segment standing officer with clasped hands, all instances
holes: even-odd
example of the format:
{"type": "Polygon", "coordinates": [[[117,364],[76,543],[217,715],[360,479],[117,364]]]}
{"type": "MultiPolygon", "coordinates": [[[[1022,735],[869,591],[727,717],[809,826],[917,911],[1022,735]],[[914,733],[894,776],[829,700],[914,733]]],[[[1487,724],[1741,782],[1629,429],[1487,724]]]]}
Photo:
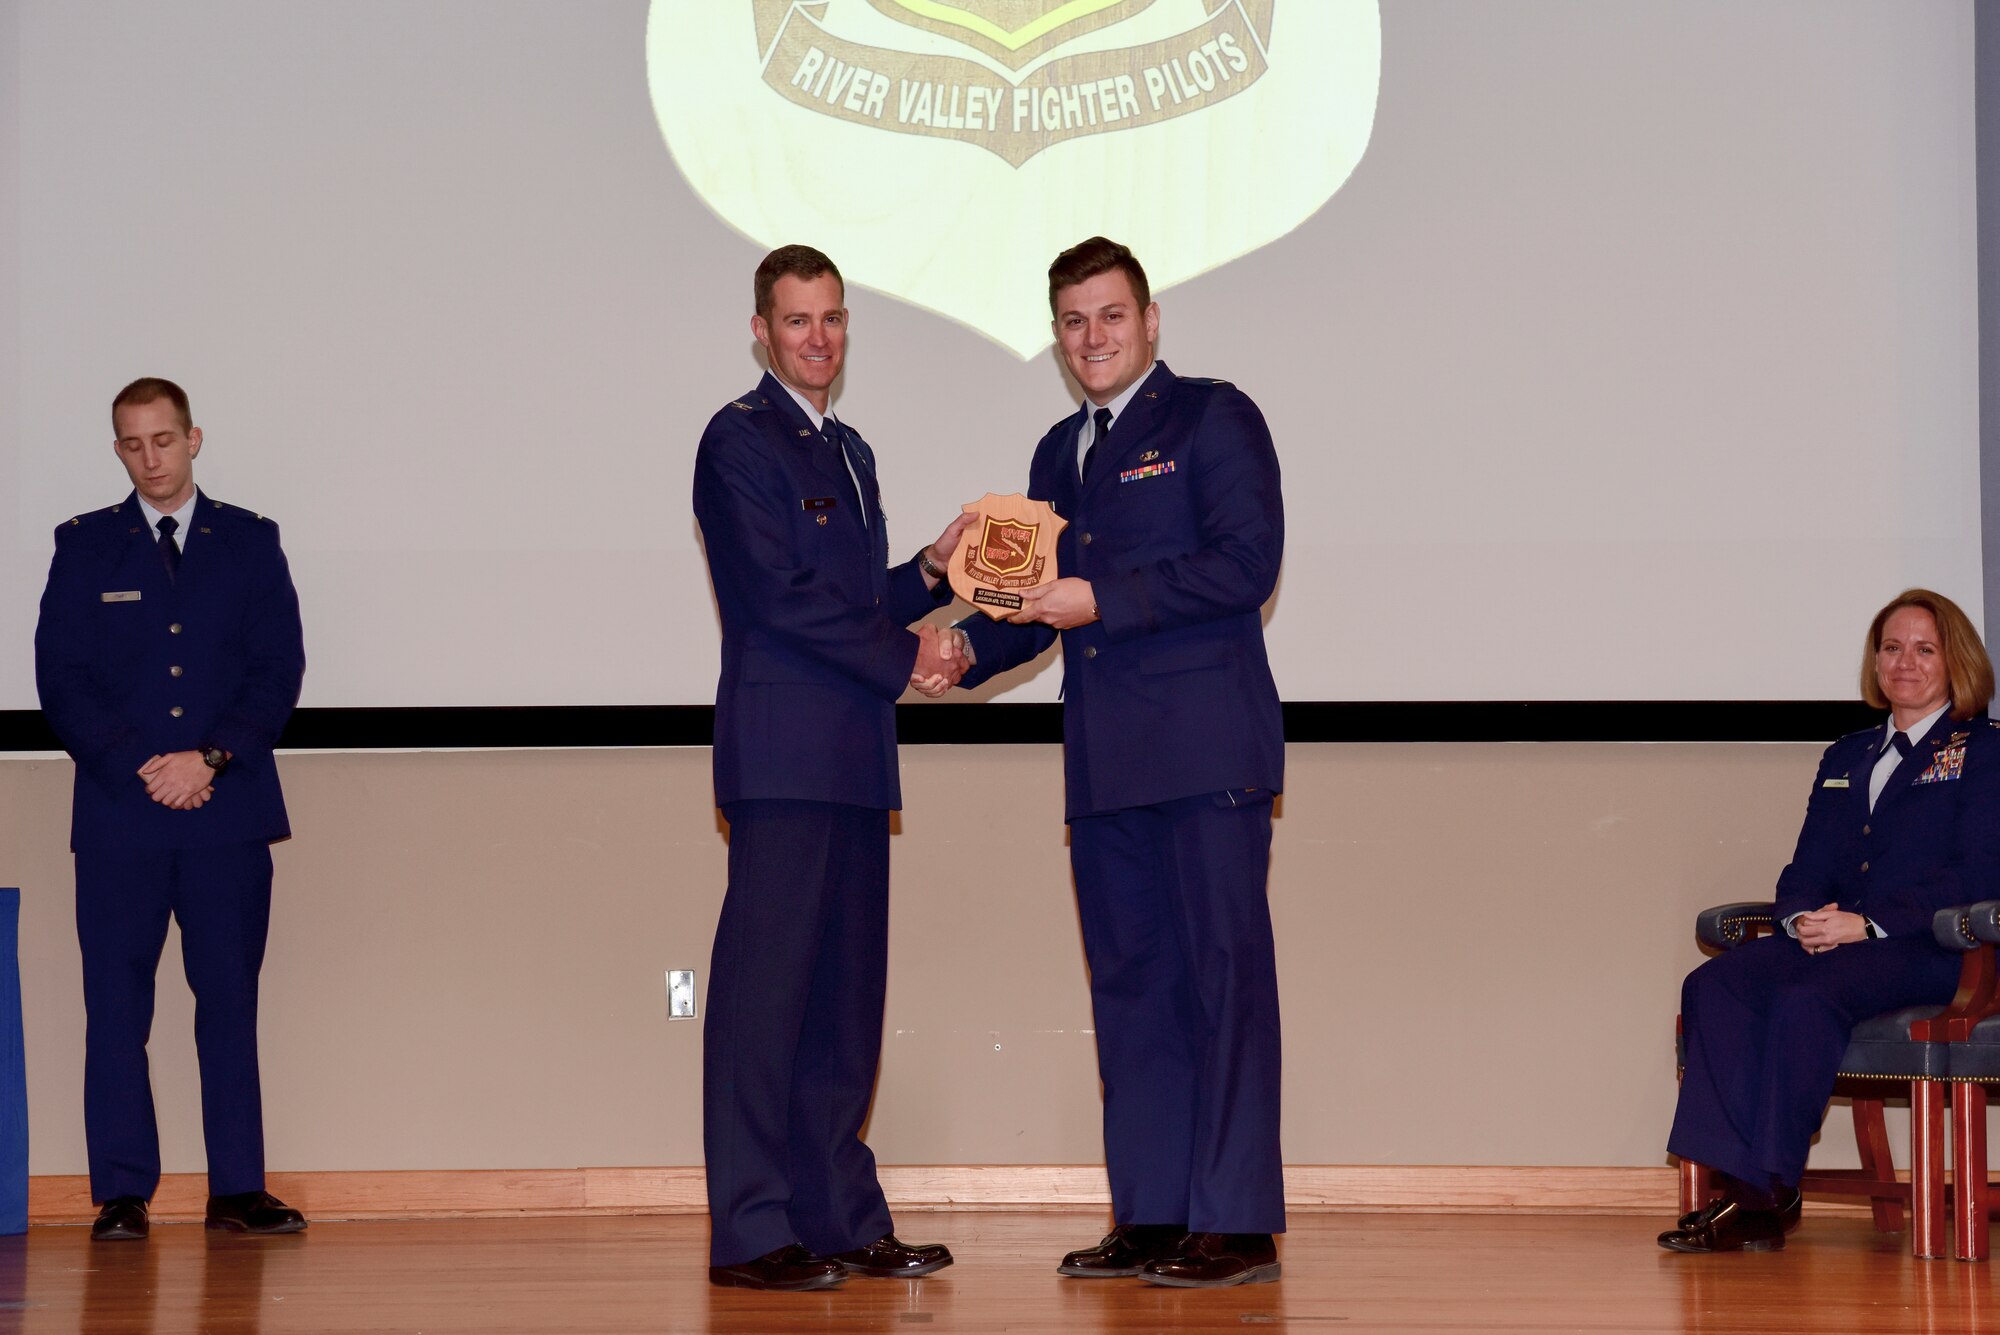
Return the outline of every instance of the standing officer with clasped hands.
{"type": "Polygon", "coordinates": [[[299,608],[274,522],[198,492],[192,467],[204,441],[183,390],[171,381],[147,377],[125,387],[113,399],[114,448],[135,489],[117,505],[77,516],[59,527],[35,640],[37,680],[43,715],[76,763],[72,833],[86,1012],[85,1117],[92,1196],[102,1207],[91,1234],[99,1241],[143,1239],[161,1166],[146,1050],[153,1013],[155,976],[170,916],[180,925],[186,976],[193,995],[209,1184],[206,1223],[210,1229],[266,1234],[301,1231],[304,1217],[266,1192],[256,1013],[273,884],[270,844],[291,834],[272,750],[298,699],[305,664],[299,608]]]}

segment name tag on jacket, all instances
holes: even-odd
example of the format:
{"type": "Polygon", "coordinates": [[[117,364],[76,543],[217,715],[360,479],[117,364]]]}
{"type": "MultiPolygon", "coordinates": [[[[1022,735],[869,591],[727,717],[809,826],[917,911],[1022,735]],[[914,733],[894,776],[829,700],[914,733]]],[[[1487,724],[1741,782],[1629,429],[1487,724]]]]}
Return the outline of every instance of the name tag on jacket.
{"type": "Polygon", "coordinates": [[[107,591],[100,594],[100,602],[107,603],[138,602],[142,597],[141,591],[137,590],[129,591],[107,591]]]}
{"type": "Polygon", "coordinates": [[[1844,789],[1850,787],[1850,780],[1844,776],[1840,778],[1831,778],[1823,781],[1822,788],[1837,788],[1844,789]]]}

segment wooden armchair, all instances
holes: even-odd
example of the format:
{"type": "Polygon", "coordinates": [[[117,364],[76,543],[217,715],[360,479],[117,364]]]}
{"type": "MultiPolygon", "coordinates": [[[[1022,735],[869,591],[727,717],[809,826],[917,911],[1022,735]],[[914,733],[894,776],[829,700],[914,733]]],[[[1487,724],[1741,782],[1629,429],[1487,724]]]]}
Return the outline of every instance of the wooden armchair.
{"type": "MultiPolygon", "coordinates": [[[[2000,1016],[2000,1007],[1968,1005],[1964,1014],[1941,1015],[1924,1026],[1928,1037],[1948,1043],[1953,1134],[1954,1254],[1960,1260],[1985,1261],[1989,1256],[1989,1213],[1993,1195],[1987,1175],[1986,1112],[1989,1085],[2000,1085],[2000,1016]]],[[[1984,901],[1956,915],[1947,932],[1946,914],[1940,914],[1935,933],[1941,943],[1969,951],[1954,1009],[1967,997],[1974,959],[1983,956],[1982,975],[1987,996],[2000,989],[1993,947],[2000,942],[2000,901],[1984,901]]]]}
{"type": "MultiPolygon", "coordinates": [[[[1944,1097],[1954,1040],[1970,1041],[1979,1022],[2000,1014],[2000,990],[1993,945],[1971,934],[1978,911],[2000,907],[1997,901],[1971,908],[1940,911],[1933,926],[1941,945],[1965,952],[1958,991],[1950,1005],[1905,1008],[1879,1015],[1857,1026],[1839,1068],[1834,1094],[1850,1098],[1861,1168],[1806,1171],[1800,1186],[1807,1193],[1868,1196],[1877,1230],[1900,1230],[1904,1208],[1910,1208],[1912,1254],[1928,1260],[1944,1256],[1947,1206],[1944,1160],[1944,1097]],[[1911,1178],[1903,1183],[1894,1170],[1883,1110],[1886,1098],[1908,1097],[1912,1115],[1911,1178]]],[[[1697,940],[1710,952],[1728,950],[1774,929],[1771,902],[1729,903],[1703,911],[1697,918],[1697,940]]],[[[1980,1086],[1980,1116],[1958,1115],[1960,1177],[1976,1157],[1981,1216],[1978,1244],[1984,1255],[1984,1086],[1980,1086]]],[[[1708,1168],[1683,1160],[1678,1167],[1682,1213],[1700,1209],[1712,1193],[1708,1168]]],[[[1972,1241],[1963,1216],[1973,1192],[1961,1189],[1960,1251],[1963,1256],[1972,1241]]],[[[2000,1081],[2000,1023],[1994,1026],[1996,1081],[2000,1081]]],[[[1684,1055],[1684,1043],[1676,1017],[1677,1055],[1684,1055]]]]}

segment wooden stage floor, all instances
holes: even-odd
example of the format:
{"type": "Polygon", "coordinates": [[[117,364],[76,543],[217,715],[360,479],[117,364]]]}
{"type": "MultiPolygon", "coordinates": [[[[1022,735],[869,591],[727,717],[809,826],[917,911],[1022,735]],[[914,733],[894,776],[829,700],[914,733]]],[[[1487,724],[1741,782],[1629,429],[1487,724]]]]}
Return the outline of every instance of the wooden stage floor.
{"type": "Polygon", "coordinates": [[[1395,1332],[1894,1332],[1898,1335],[1995,1330],[2000,1311],[1990,1266],[1910,1260],[1903,1235],[1875,1235],[1863,1219],[1810,1217],[1784,1253],[1698,1258],[1667,1254],[1651,1241],[1664,1221],[1623,1216],[1595,1217],[1300,1214],[1283,1245],[1284,1279],[1275,1284],[1216,1291],[1175,1291],[1128,1281],[1063,1281],[1052,1272],[1060,1251],[1093,1241],[1101,1220],[1094,1213],[905,1213],[900,1231],[912,1240],[949,1242],[959,1264],[921,1282],[851,1280],[840,1290],[796,1296],[710,1289],[704,1278],[706,1220],[695,1216],[316,1222],[304,1236],[263,1240],[208,1234],[196,1225],[157,1225],[148,1243],[90,1244],[83,1227],[46,1227],[0,1241],[0,1331],[244,1335],[290,1332],[786,1332],[1059,1332],[1076,1335],[1206,1331],[1395,1332]]]}

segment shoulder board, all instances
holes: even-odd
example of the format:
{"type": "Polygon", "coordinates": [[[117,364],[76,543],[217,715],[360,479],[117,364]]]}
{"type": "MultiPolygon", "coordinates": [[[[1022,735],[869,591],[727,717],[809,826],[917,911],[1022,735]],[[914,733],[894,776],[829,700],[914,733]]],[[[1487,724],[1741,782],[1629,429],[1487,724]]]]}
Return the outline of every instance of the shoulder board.
{"type": "Polygon", "coordinates": [[[1219,386],[1233,386],[1233,382],[1221,379],[1204,377],[1188,376],[1176,376],[1177,380],[1182,383],[1198,385],[1219,386]]]}
{"type": "Polygon", "coordinates": [[[753,411],[752,406],[742,401],[738,400],[732,402],[730,406],[745,412],[753,411]]]}
{"type": "Polygon", "coordinates": [[[124,505],[120,503],[95,511],[89,511],[73,516],[68,522],[68,527],[77,527],[89,522],[97,520],[105,516],[120,514],[124,505]]]}
{"type": "Polygon", "coordinates": [[[1882,727],[1879,723],[1870,727],[1846,734],[1839,738],[1837,744],[1843,744],[1863,739],[1879,738],[1882,734],[1882,727]]]}

